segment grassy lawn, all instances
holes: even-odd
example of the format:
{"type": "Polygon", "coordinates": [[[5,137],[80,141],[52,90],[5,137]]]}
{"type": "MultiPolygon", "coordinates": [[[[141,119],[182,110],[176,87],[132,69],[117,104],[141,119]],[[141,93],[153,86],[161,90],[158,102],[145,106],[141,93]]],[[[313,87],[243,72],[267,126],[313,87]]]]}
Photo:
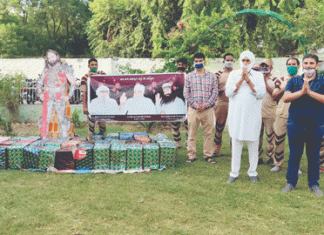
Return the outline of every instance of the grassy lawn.
{"type": "MultiPolygon", "coordinates": [[[[278,173],[270,173],[271,165],[262,165],[258,167],[259,179],[258,183],[251,184],[247,175],[248,165],[248,156],[246,145],[243,151],[241,174],[239,179],[231,185],[225,183],[229,175],[231,161],[228,131],[224,133],[222,154],[214,165],[206,163],[203,159],[202,149],[203,143],[202,129],[200,129],[197,143],[198,155],[198,160],[191,164],[184,162],[187,158],[184,142],[182,148],[178,150],[175,168],[162,171],[153,171],[148,173],[111,175],[105,174],[87,174],[81,175],[29,172],[10,170],[0,171],[0,234],[324,234],[324,202],[323,197],[317,197],[308,190],[307,183],[307,165],[306,156],[302,158],[301,169],[303,173],[300,177],[297,189],[289,194],[282,193],[281,189],[286,185],[285,175],[287,170],[287,160],[282,171],[278,173]]],[[[139,125],[121,125],[114,124],[106,126],[109,132],[124,131],[143,131],[139,125]]],[[[154,133],[162,132],[172,138],[170,128],[160,127],[153,130],[154,133]]],[[[86,129],[77,129],[76,133],[86,136],[86,129]]],[[[286,160],[289,152],[287,146],[286,160]]]]}

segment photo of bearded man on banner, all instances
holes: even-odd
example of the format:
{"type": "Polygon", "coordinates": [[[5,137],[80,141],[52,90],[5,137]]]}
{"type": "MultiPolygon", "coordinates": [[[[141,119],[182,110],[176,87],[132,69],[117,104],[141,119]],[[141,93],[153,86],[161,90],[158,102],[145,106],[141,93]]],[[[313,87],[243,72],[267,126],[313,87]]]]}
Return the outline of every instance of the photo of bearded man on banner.
{"type": "Polygon", "coordinates": [[[61,58],[57,52],[52,50],[48,50],[45,57],[45,68],[42,73],[37,82],[37,92],[40,99],[43,103],[42,115],[41,122],[41,137],[46,138],[50,127],[50,122],[53,118],[53,114],[56,113],[57,117],[58,125],[60,133],[60,137],[68,137],[68,132],[71,126],[71,121],[67,114],[72,112],[71,111],[67,112],[68,101],[72,96],[75,89],[75,80],[73,74],[74,71],[71,65],[66,64],[61,62],[61,58]]]}
{"type": "Polygon", "coordinates": [[[110,98],[110,90],[107,86],[103,85],[101,85],[97,88],[96,92],[97,98],[91,100],[89,107],[89,113],[92,115],[118,115],[120,114],[119,107],[115,99],[110,98]]]}
{"type": "Polygon", "coordinates": [[[132,98],[128,99],[127,100],[126,92],[125,94],[124,92],[120,98],[120,111],[122,115],[150,115],[157,114],[156,109],[151,99],[144,96],[145,90],[145,86],[141,84],[136,84],[134,88],[134,94],[132,98]]]}
{"type": "Polygon", "coordinates": [[[186,108],[185,103],[181,98],[177,97],[177,92],[173,88],[171,83],[164,83],[162,86],[162,97],[158,92],[155,97],[155,102],[157,113],[158,114],[186,114],[186,108]]]}

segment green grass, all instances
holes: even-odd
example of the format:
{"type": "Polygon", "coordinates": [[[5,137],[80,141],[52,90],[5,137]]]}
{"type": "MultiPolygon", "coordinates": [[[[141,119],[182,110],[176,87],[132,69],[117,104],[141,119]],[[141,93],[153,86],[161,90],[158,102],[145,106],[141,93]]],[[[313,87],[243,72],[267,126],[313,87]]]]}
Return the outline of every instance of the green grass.
{"type": "MultiPolygon", "coordinates": [[[[82,175],[29,172],[10,170],[0,171],[0,234],[323,234],[324,228],[324,202],[323,197],[317,197],[307,190],[307,162],[304,156],[300,167],[303,173],[300,177],[297,189],[289,194],[282,193],[281,189],[286,185],[285,175],[287,170],[287,160],[282,171],[278,173],[270,172],[271,167],[267,165],[258,166],[259,183],[251,184],[247,175],[248,165],[247,147],[244,147],[240,177],[236,182],[230,185],[226,183],[229,174],[231,161],[228,131],[224,133],[222,154],[214,165],[204,162],[202,155],[202,131],[200,127],[197,145],[198,153],[198,160],[191,164],[186,163],[187,156],[183,141],[183,147],[178,151],[175,168],[162,171],[153,171],[149,173],[107,175],[109,174],[86,174],[82,175]]],[[[108,131],[143,131],[140,126],[111,124],[107,126],[108,131]]],[[[153,131],[166,133],[171,138],[171,131],[165,127],[158,126],[153,131]]],[[[85,128],[75,131],[85,137],[86,133],[85,128]]],[[[289,152],[287,147],[286,160],[289,152]]]]}

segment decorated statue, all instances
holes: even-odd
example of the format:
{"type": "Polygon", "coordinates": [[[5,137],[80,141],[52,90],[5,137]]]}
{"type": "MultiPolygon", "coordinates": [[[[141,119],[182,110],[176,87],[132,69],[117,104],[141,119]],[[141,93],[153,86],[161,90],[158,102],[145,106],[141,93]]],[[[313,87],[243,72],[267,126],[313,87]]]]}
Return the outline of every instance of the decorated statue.
{"type": "Polygon", "coordinates": [[[49,125],[52,119],[57,119],[52,115],[56,114],[61,137],[67,137],[70,129],[71,123],[69,118],[67,114],[67,105],[69,109],[68,100],[71,98],[75,89],[75,80],[73,74],[73,70],[72,66],[61,62],[61,58],[57,52],[52,50],[48,50],[46,54],[45,61],[45,68],[39,79],[37,83],[37,91],[41,101],[43,101],[43,106],[41,122],[41,137],[46,138],[49,130],[49,129],[53,128],[53,124],[49,125]]]}

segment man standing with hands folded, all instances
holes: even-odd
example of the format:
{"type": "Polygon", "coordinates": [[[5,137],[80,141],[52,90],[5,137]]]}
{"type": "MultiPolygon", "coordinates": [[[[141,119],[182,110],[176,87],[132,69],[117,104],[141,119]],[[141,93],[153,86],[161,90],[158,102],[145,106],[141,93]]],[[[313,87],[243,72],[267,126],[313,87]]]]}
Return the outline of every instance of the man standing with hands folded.
{"type": "Polygon", "coordinates": [[[287,184],[281,191],[289,192],[295,189],[298,179],[298,170],[305,143],[306,143],[306,153],[308,160],[308,184],[311,191],[319,196],[323,195],[323,191],[319,187],[319,155],[321,142],[324,132],[324,79],[318,75],[316,71],[318,67],[318,57],[312,54],[308,54],[303,57],[303,75],[291,78],[287,84],[283,98],[283,102],[291,102],[287,124],[289,143],[290,154],[288,163],[287,184]]]}
{"type": "Polygon", "coordinates": [[[196,160],[196,136],[199,125],[202,124],[204,131],[204,148],[203,152],[205,161],[213,164],[217,162],[212,158],[213,154],[213,143],[214,107],[217,99],[218,91],[218,82],[215,75],[204,68],[205,62],[205,55],[202,53],[198,53],[194,55],[194,62],[195,70],[187,75],[185,79],[184,96],[187,100],[189,106],[188,115],[188,124],[189,128],[188,133],[188,158],[187,162],[190,163],[196,160]]]}
{"type": "Polygon", "coordinates": [[[264,80],[262,73],[253,70],[252,68],[255,61],[255,57],[253,53],[249,51],[245,51],[241,53],[239,60],[241,69],[232,71],[229,75],[226,85],[225,92],[226,96],[229,97],[228,127],[230,136],[232,139],[232,156],[230,177],[228,178],[227,183],[232,183],[236,181],[239,176],[239,172],[241,163],[241,155],[244,142],[246,142],[248,146],[250,167],[247,173],[249,176],[252,183],[258,182],[257,174],[258,152],[258,143],[262,120],[261,114],[262,104],[262,99],[265,95],[266,91],[264,80]]]}

